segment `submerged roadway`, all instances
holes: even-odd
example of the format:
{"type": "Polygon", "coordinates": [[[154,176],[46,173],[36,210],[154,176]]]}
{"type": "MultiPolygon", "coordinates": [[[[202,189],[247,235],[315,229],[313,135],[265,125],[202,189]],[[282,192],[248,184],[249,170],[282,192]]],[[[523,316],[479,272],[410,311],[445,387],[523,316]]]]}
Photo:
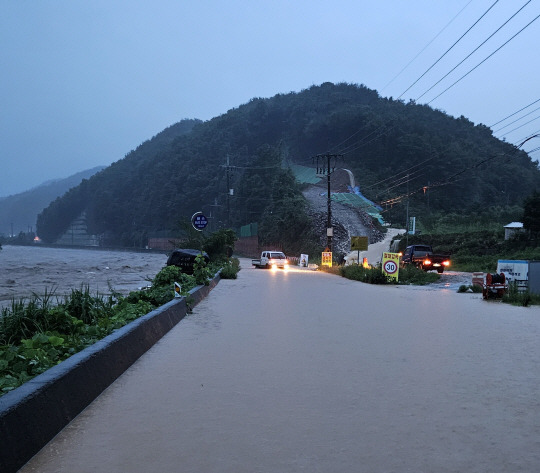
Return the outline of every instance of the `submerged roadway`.
{"type": "Polygon", "coordinates": [[[334,472],[540,472],[540,310],[486,302],[478,294],[458,294],[451,290],[412,290],[406,287],[371,286],[323,273],[297,270],[275,272],[253,269],[245,259],[238,280],[223,280],[202,303],[131,367],[20,471],[27,472],[202,472],[207,473],[334,472]]]}

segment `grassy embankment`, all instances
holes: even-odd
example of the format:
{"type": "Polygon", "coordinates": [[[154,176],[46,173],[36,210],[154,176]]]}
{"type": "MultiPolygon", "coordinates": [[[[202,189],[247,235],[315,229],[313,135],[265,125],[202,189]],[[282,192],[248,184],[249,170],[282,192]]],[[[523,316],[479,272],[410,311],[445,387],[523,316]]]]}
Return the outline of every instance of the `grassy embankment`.
{"type": "Polygon", "coordinates": [[[196,286],[206,284],[221,266],[221,278],[234,280],[239,269],[239,261],[233,258],[218,266],[207,266],[202,259],[195,266],[194,275],[183,274],[176,266],[166,266],[152,279],[150,288],[132,292],[126,297],[119,295],[111,287],[111,294],[107,295],[98,294],[92,295],[88,287],[83,287],[62,298],[56,297],[52,291],[42,296],[35,295],[29,300],[12,301],[11,307],[2,309],[0,316],[0,396],[16,388],[46,370],[105,337],[115,330],[148,313],[173,299],[175,281],[181,285],[181,293],[190,304],[188,292],[196,286]]]}

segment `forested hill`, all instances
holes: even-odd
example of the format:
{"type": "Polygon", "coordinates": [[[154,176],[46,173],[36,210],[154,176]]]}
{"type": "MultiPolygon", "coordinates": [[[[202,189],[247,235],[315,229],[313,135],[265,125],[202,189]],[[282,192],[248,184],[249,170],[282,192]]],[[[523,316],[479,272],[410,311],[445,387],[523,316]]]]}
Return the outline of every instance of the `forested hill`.
{"type": "Polygon", "coordinates": [[[52,241],[63,232],[71,220],[86,209],[89,232],[108,236],[122,245],[141,240],[141,235],[176,231],[178,223],[200,210],[212,215],[214,224],[236,226],[258,221],[276,209],[276,200],[289,191],[293,202],[298,197],[291,188],[290,176],[282,170],[292,163],[314,166],[313,155],[327,152],[344,155],[337,162],[337,166],[352,170],[365,196],[377,202],[387,202],[387,220],[404,220],[404,195],[410,194],[410,207],[418,215],[430,211],[448,211],[471,212],[479,208],[518,204],[536,188],[540,188],[540,170],[527,154],[493,137],[490,129],[482,125],[475,125],[464,117],[456,119],[430,107],[380,97],[376,91],[358,85],[325,83],[296,93],[280,94],[268,99],[257,98],[207,122],[185,120],[168,129],[51,204],[38,218],[38,235],[47,241],[52,241]],[[234,195],[228,195],[227,187],[234,189],[234,195]]]}
{"type": "Polygon", "coordinates": [[[79,172],[66,178],[52,180],[44,183],[29,190],[16,194],[5,197],[0,199],[0,235],[17,235],[21,232],[25,233],[34,231],[38,214],[56,198],[63,195],[66,191],[73,187],[78,185],[82,180],[90,177],[105,168],[103,166],[99,166],[91,169],[79,172]]]}

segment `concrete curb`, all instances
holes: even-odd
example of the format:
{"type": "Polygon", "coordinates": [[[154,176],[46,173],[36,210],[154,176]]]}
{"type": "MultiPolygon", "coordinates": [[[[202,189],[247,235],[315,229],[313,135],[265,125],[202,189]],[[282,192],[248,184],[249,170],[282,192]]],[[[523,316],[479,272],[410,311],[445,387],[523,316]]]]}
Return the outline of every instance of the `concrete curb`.
{"type": "MultiPolygon", "coordinates": [[[[187,313],[186,299],[182,298],[174,300],[119,329],[107,337],[73,356],[14,390],[0,397],[0,430],[2,437],[0,444],[0,472],[5,473],[14,473],[18,470],[141,356],[180,321],[187,313]]],[[[194,306],[204,299],[220,280],[219,272],[210,282],[209,286],[199,286],[190,291],[190,305],[194,306]]]]}

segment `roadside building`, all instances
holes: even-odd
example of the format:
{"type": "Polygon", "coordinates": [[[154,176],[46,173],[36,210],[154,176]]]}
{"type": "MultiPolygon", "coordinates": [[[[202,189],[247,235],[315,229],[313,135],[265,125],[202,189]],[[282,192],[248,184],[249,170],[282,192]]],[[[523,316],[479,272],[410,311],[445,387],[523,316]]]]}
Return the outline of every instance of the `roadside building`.
{"type": "Polygon", "coordinates": [[[523,223],[521,222],[512,222],[505,226],[504,225],[505,233],[505,240],[509,240],[511,238],[517,233],[523,231],[523,223]]]}

